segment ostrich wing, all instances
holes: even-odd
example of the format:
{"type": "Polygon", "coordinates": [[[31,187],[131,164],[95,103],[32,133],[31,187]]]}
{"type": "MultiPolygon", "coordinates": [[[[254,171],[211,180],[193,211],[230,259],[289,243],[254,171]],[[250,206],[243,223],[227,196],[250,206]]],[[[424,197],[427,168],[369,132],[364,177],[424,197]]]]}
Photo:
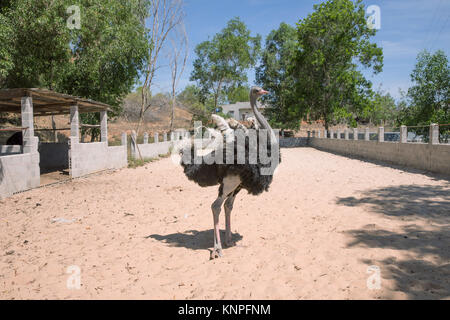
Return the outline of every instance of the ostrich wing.
{"type": "Polygon", "coordinates": [[[217,115],[213,114],[212,117],[213,122],[217,125],[218,128],[222,133],[225,137],[226,142],[229,143],[233,142],[234,140],[234,133],[233,129],[231,129],[229,125],[225,119],[217,115]]]}

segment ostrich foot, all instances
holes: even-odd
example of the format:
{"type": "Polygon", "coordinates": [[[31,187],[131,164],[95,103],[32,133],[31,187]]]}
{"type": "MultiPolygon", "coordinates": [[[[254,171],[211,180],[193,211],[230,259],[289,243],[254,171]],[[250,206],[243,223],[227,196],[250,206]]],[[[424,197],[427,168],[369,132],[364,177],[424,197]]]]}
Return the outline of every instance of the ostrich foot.
{"type": "Polygon", "coordinates": [[[212,260],[216,258],[222,257],[223,256],[222,249],[220,248],[215,248],[211,251],[210,256],[210,260],[212,260]]]}

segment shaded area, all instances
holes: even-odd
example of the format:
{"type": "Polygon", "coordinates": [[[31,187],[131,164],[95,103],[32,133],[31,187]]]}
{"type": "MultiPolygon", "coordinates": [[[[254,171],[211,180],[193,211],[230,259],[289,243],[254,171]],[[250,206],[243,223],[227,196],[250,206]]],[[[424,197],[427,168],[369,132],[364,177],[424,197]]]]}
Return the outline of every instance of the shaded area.
{"type": "Polygon", "coordinates": [[[430,220],[437,223],[446,224],[450,224],[450,187],[437,186],[431,185],[401,185],[399,186],[393,186],[365,191],[360,198],[350,197],[338,198],[336,202],[338,205],[355,206],[368,205],[373,212],[398,218],[403,217],[420,218],[430,220]]]}
{"type": "Polygon", "coordinates": [[[423,227],[413,224],[405,226],[399,231],[392,231],[380,229],[374,224],[369,224],[358,230],[352,230],[345,232],[353,239],[347,244],[348,248],[358,246],[368,248],[378,248],[404,251],[408,258],[401,258],[391,257],[380,261],[372,260],[363,260],[364,264],[380,266],[383,279],[391,279],[395,282],[393,289],[404,293],[411,299],[439,299],[450,298],[450,187],[423,185],[402,185],[376,189],[366,191],[358,198],[352,197],[340,198],[336,201],[338,205],[354,206],[365,205],[374,213],[386,215],[394,219],[408,220],[419,219],[425,220],[427,225],[423,227]]]}
{"type": "Polygon", "coordinates": [[[58,182],[66,181],[71,179],[69,169],[62,168],[58,168],[56,169],[49,169],[41,170],[40,183],[41,187],[42,186],[58,182]]]}
{"type": "Polygon", "coordinates": [[[425,230],[416,226],[407,226],[400,232],[392,232],[380,229],[374,230],[353,230],[345,232],[354,239],[346,245],[349,247],[358,246],[363,246],[371,248],[379,248],[400,250],[404,250],[410,253],[415,253],[418,257],[431,256],[436,260],[450,263],[450,230],[448,225],[446,228],[436,228],[433,230],[425,230]]]}
{"type": "MultiPolygon", "coordinates": [[[[194,250],[207,250],[213,246],[213,229],[201,231],[193,230],[188,230],[181,233],[181,232],[165,235],[152,234],[144,238],[150,238],[169,244],[170,246],[181,247],[194,250]]],[[[232,240],[236,242],[240,241],[243,237],[238,233],[232,233],[232,240]]],[[[221,239],[223,240],[225,236],[225,233],[222,229],[221,234],[221,239]]]]}

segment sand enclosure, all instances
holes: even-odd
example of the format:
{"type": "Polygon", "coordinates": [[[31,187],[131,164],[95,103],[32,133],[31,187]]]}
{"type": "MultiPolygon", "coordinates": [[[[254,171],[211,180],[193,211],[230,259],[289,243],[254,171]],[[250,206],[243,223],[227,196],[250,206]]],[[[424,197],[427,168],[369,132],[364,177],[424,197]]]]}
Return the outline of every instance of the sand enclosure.
{"type": "MultiPolygon", "coordinates": [[[[450,298],[450,184],[448,178],[344,157],[310,148],[282,149],[282,161],[269,192],[256,197],[241,192],[237,197],[232,215],[232,231],[238,246],[225,249],[223,258],[209,261],[209,250],[213,244],[211,204],[217,194],[217,187],[202,188],[187,180],[180,167],[167,158],[136,168],[106,172],[18,194],[0,202],[0,299],[79,299],[126,298],[149,299],[373,299],[450,298]],[[81,287],[77,290],[75,277],[78,270],[81,287]]],[[[224,215],[222,211],[221,226],[224,230],[224,215]]]]}

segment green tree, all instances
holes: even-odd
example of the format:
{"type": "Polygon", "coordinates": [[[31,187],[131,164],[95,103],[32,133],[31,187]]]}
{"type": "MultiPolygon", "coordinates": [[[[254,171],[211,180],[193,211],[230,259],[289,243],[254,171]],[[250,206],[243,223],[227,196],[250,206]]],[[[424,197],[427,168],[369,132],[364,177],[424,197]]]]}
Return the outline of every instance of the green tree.
{"type": "Polygon", "coordinates": [[[364,108],[361,113],[359,119],[363,119],[367,122],[372,124],[383,125],[394,125],[397,121],[399,112],[398,111],[398,107],[394,99],[389,93],[385,93],[381,90],[377,90],[379,91],[375,92],[372,100],[369,104],[370,107],[364,108]]]}
{"type": "MultiPolygon", "coordinates": [[[[415,67],[411,74],[411,80],[413,84],[409,89],[399,117],[399,124],[412,126],[421,125],[427,125],[434,123],[446,124],[450,123],[450,67],[448,59],[443,51],[439,50],[432,54],[425,50],[418,54],[415,67]]],[[[429,133],[427,128],[412,128],[412,131],[422,135],[427,139],[429,133]]],[[[448,138],[450,131],[450,127],[443,127],[440,131],[443,136],[448,138]]]]}
{"type": "Polygon", "coordinates": [[[314,6],[315,11],[302,21],[297,22],[297,34],[298,46],[294,63],[290,72],[295,84],[295,93],[290,99],[289,116],[300,119],[309,114],[312,120],[323,119],[326,129],[332,122],[344,119],[354,125],[356,117],[362,110],[370,105],[370,100],[372,95],[371,82],[366,79],[358,69],[363,68],[372,68],[374,73],[382,72],[383,62],[382,49],[375,44],[370,42],[370,37],[375,35],[377,29],[372,29],[367,25],[364,7],[361,0],[357,0],[354,4],[351,0],[330,0],[314,6]]]}
{"type": "Polygon", "coordinates": [[[2,44],[2,51],[7,51],[11,53],[9,61],[11,68],[3,78],[2,86],[11,88],[18,87],[39,87],[54,88],[59,77],[64,75],[70,60],[70,31],[66,26],[67,15],[65,9],[70,5],[63,1],[54,1],[38,0],[34,1],[26,0],[9,1],[3,8],[2,13],[5,24],[2,24],[2,28],[13,30],[10,36],[10,41],[2,44]]]}
{"type": "Polygon", "coordinates": [[[228,89],[226,94],[227,102],[231,104],[238,102],[245,102],[249,101],[249,94],[250,88],[246,85],[240,85],[236,87],[232,87],[228,89]]]}
{"type": "MultiPolygon", "coordinates": [[[[141,21],[145,15],[139,0],[124,1],[116,0],[16,0],[1,8],[0,17],[7,23],[0,28],[0,39],[7,30],[14,30],[5,49],[2,42],[1,56],[10,55],[9,65],[0,64],[0,86],[5,87],[42,87],[103,102],[112,105],[112,117],[120,113],[123,99],[131,90],[147,57],[148,46],[147,31],[141,21]],[[72,13],[67,13],[67,7],[75,5],[80,8],[81,28],[69,28],[67,22],[72,13]]],[[[99,115],[82,115],[82,121],[94,124],[99,122],[99,115]]],[[[98,135],[98,130],[91,130],[92,138],[98,135]]]]}
{"type": "Polygon", "coordinates": [[[192,121],[201,121],[205,124],[209,122],[211,113],[213,112],[212,105],[208,109],[201,101],[202,94],[201,93],[201,89],[194,85],[187,85],[177,96],[177,100],[183,105],[188,108],[188,109],[193,115],[192,121]]]}
{"type": "Polygon", "coordinates": [[[293,83],[292,78],[288,72],[291,63],[295,56],[297,47],[296,40],[296,28],[282,22],[277,30],[272,30],[266,39],[265,46],[261,56],[261,65],[256,68],[256,79],[257,83],[270,93],[263,97],[263,102],[269,106],[263,111],[273,126],[281,129],[290,128],[297,128],[299,124],[298,119],[290,117],[288,110],[289,104],[288,105],[289,98],[293,93],[293,83]]]}
{"type": "Polygon", "coordinates": [[[213,95],[213,105],[215,109],[218,105],[218,101],[223,91],[241,85],[247,81],[246,71],[250,68],[255,65],[260,51],[260,35],[252,37],[245,24],[238,18],[233,18],[228,22],[226,27],[220,32],[216,34],[212,40],[205,41],[197,45],[195,49],[196,58],[193,64],[194,68],[190,77],[190,81],[196,81],[201,90],[201,102],[206,103],[209,95],[213,95]]]}
{"type": "Polygon", "coordinates": [[[448,59],[444,52],[440,50],[432,54],[426,51],[419,53],[415,67],[411,74],[411,79],[413,86],[409,88],[407,95],[409,102],[408,110],[403,110],[402,124],[409,125],[420,125],[434,123],[450,123],[450,117],[449,107],[450,103],[450,67],[448,59]]]}
{"type": "Polygon", "coordinates": [[[6,77],[10,71],[14,66],[12,59],[14,47],[13,46],[14,32],[10,23],[9,18],[2,13],[3,10],[0,6],[0,44],[1,42],[0,51],[0,88],[4,86],[4,84],[6,77]]]}

